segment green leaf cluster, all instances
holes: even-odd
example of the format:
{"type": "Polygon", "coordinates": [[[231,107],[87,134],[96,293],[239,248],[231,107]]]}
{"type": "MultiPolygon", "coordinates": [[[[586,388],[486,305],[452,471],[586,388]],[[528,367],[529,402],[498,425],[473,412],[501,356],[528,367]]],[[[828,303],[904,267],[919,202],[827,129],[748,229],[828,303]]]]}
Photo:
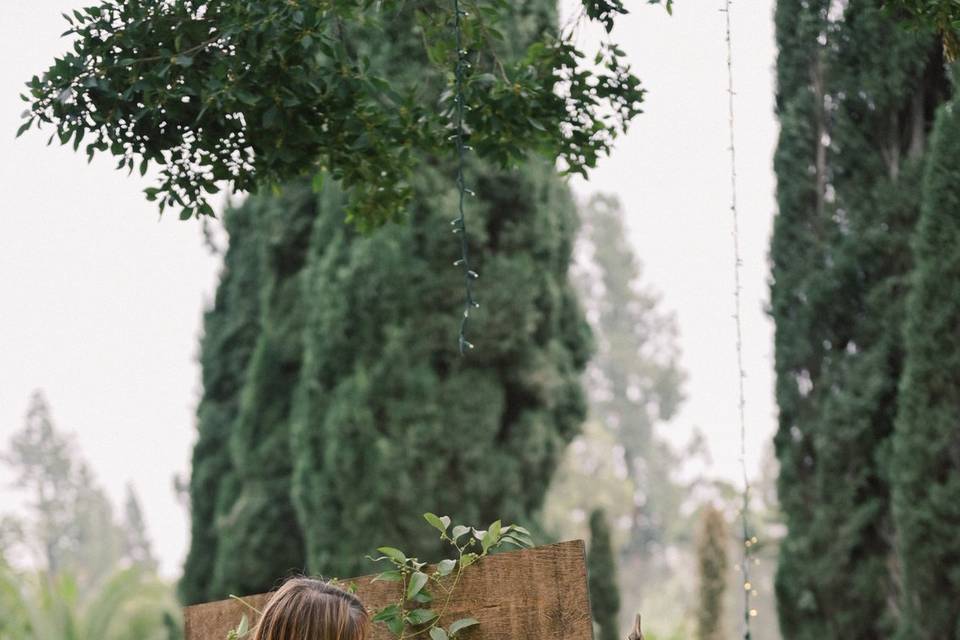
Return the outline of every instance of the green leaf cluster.
{"type": "MultiPolygon", "coordinates": [[[[305,174],[330,173],[349,193],[347,213],[360,227],[369,228],[402,216],[411,200],[410,178],[425,159],[449,154],[455,59],[449,3],[433,0],[406,3],[369,0],[308,1],[190,0],[102,0],[99,4],[65,15],[74,47],[28,83],[28,111],[20,134],[34,125],[53,125],[55,138],[93,156],[100,151],[118,157],[118,167],[145,174],[152,165],[158,169],[158,183],[145,192],[162,210],[175,207],[183,218],[214,213],[206,197],[226,185],[238,191],[251,191],[305,174]],[[392,74],[369,55],[373,43],[408,40],[413,34],[420,43],[395,64],[419,64],[420,74],[392,74]]],[[[645,93],[615,44],[604,45],[593,71],[584,70],[574,38],[545,25],[520,51],[509,33],[517,10],[506,0],[464,0],[461,24],[471,67],[464,80],[469,144],[482,155],[509,167],[533,151],[561,161],[569,172],[586,173],[638,113],[645,93]]],[[[601,7],[590,1],[587,13],[608,25],[624,7],[601,7]]]]}
{"type": "Polygon", "coordinates": [[[439,516],[428,512],[423,518],[440,533],[440,539],[454,551],[454,557],[441,560],[431,566],[415,557],[408,557],[402,550],[387,546],[377,548],[382,555],[371,559],[376,562],[390,562],[395,568],[379,573],[375,580],[398,582],[398,600],[373,613],[372,621],[383,625],[400,640],[428,634],[432,640],[456,639],[461,631],[479,624],[475,618],[465,617],[446,623],[444,616],[454,593],[466,569],[506,544],[522,548],[534,547],[530,532],[525,528],[515,525],[503,526],[498,519],[484,530],[462,525],[451,526],[451,517],[439,516]],[[433,592],[440,594],[435,603],[433,592]]]}

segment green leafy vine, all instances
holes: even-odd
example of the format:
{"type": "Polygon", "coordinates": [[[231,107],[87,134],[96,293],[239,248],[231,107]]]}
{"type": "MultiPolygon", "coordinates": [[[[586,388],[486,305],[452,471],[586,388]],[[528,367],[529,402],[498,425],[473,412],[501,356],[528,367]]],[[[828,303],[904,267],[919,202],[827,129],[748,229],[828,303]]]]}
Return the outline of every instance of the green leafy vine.
{"type": "Polygon", "coordinates": [[[464,630],[480,623],[473,617],[460,618],[445,626],[441,624],[454,594],[467,568],[476,564],[492,552],[507,544],[522,548],[531,548],[533,544],[529,531],[517,525],[503,526],[499,520],[493,523],[486,529],[478,529],[462,525],[453,526],[449,517],[426,513],[423,518],[439,532],[441,539],[455,551],[454,557],[444,559],[430,566],[416,558],[409,557],[399,549],[392,547],[381,547],[377,550],[383,555],[371,559],[377,562],[390,562],[394,567],[379,574],[374,580],[399,583],[398,600],[374,612],[373,622],[383,624],[398,640],[406,640],[429,635],[430,640],[446,640],[457,637],[464,630]],[[430,608],[436,601],[437,607],[430,608]],[[439,594],[436,600],[433,593],[439,594]]]}

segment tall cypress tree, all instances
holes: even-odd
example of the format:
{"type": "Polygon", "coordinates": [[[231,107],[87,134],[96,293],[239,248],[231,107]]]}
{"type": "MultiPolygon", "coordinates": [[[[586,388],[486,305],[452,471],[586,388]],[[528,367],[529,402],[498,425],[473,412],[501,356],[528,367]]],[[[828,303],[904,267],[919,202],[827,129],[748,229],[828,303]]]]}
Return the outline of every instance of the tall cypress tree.
{"type": "Polygon", "coordinates": [[[590,514],[590,546],[587,560],[591,606],[594,621],[599,627],[599,640],[618,640],[618,615],[621,603],[617,584],[616,567],[609,528],[606,515],[602,509],[597,509],[590,514]]]}
{"type": "Polygon", "coordinates": [[[894,553],[887,457],[896,409],[896,390],[902,364],[903,297],[911,261],[907,239],[916,220],[927,133],[943,80],[939,49],[932,36],[899,28],[874,0],[846,4],[780,0],[776,18],[779,45],[777,111],[783,126],[775,160],[779,208],[771,253],[773,265],[772,308],[776,326],[777,399],[781,409],[776,444],[781,466],[779,494],[789,531],[782,545],[777,580],[778,605],[783,633],[789,640],[890,637],[895,624],[896,577],[890,573],[894,553]]]}
{"type": "MultiPolygon", "coordinates": [[[[201,499],[187,571],[194,594],[220,598],[228,591],[260,591],[307,558],[309,571],[344,576],[365,570],[363,557],[379,544],[393,542],[427,557],[440,546],[424,533],[421,513],[430,510],[478,524],[500,518],[530,524],[541,504],[551,475],[566,444],[577,433],[586,409],[578,378],[589,355],[589,332],[566,276],[577,220],[571,197],[548,163],[533,160],[506,172],[472,159],[466,174],[478,196],[468,204],[468,237],[475,267],[482,274],[481,307],[471,325],[471,340],[479,347],[465,359],[456,354],[456,331],[463,308],[463,278],[449,265],[458,257],[457,240],[448,233],[456,207],[455,167],[445,158],[432,160],[413,186],[417,195],[407,221],[362,235],[344,223],[343,197],[331,178],[314,198],[293,184],[281,198],[254,196],[239,210],[254,220],[250,259],[258,264],[259,277],[246,284],[245,295],[257,301],[256,324],[245,342],[245,361],[233,369],[229,419],[205,427],[203,400],[195,468],[219,468],[218,485],[205,470],[195,493],[214,491],[224,498],[210,508],[208,492],[201,499]],[[229,444],[229,460],[222,458],[224,444],[229,444]],[[201,548],[214,555],[213,568],[201,548]]],[[[393,73],[418,73],[424,86],[443,90],[443,76],[424,58],[412,14],[391,25],[397,37],[375,41],[358,35],[351,43],[376,66],[388,66],[393,73]]],[[[516,7],[508,40],[520,51],[533,33],[553,27],[556,17],[552,1],[540,0],[516,7]]]]}
{"type": "Polygon", "coordinates": [[[922,211],[914,243],[916,267],[908,302],[905,337],[906,360],[899,398],[899,412],[893,443],[893,478],[894,512],[904,591],[899,638],[922,640],[960,638],[960,466],[960,291],[960,179],[960,114],[956,101],[941,108],[931,142],[930,155],[925,175],[922,211]]]}
{"type": "Polygon", "coordinates": [[[247,214],[256,220],[259,256],[262,272],[258,290],[249,293],[260,296],[260,328],[240,395],[239,411],[230,434],[229,446],[233,465],[238,472],[239,481],[233,503],[221,515],[221,532],[211,589],[218,594],[266,591],[287,573],[305,570],[303,538],[296,521],[290,494],[292,463],[290,444],[290,427],[293,392],[299,377],[303,348],[303,325],[305,314],[302,295],[302,282],[313,225],[317,214],[316,197],[309,185],[293,184],[286,187],[280,196],[268,199],[254,198],[245,203],[247,214]]]}
{"type": "Polygon", "coordinates": [[[728,576],[729,563],[727,552],[729,538],[725,519],[721,511],[713,506],[709,506],[703,509],[701,516],[701,524],[697,542],[697,554],[699,585],[699,598],[697,604],[697,640],[722,640],[725,631],[723,609],[728,576]]]}
{"type": "Polygon", "coordinates": [[[240,484],[240,471],[234,467],[230,457],[229,444],[240,409],[240,393],[246,381],[246,372],[260,329],[260,285],[262,270],[256,219],[248,206],[226,212],[225,227],[230,239],[213,306],[205,315],[200,357],[204,393],[197,410],[198,438],[193,453],[190,483],[191,543],[179,588],[180,599],[189,604],[225,596],[211,585],[220,539],[220,516],[226,513],[234,503],[240,484]]]}
{"type": "Polygon", "coordinates": [[[131,483],[126,486],[126,494],[124,504],[122,525],[121,529],[123,554],[126,560],[133,565],[154,573],[157,568],[157,562],[154,555],[151,541],[147,532],[140,501],[131,483]]]}
{"type": "Polygon", "coordinates": [[[478,524],[498,518],[531,524],[563,449],[577,432],[585,410],[578,377],[587,357],[587,330],[566,276],[576,215],[568,194],[546,165],[531,164],[514,173],[494,173],[477,164],[470,167],[478,197],[470,215],[470,240],[482,282],[482,304],[471,327],[477,349],[462,359],[455,351],[456,332],[462,308],[462,281],[449,266],[456,254],[447,230],[456,195],[445,171],[424,176],[412,221],[361,237],[342,225],[324,232],[315,249],[306,298],[311,305],[298,420],[295,424],[295,497],[307,541],[311,570],[345,576],[364,569],[363,556],[380,543],[394,541],[426,557],[439,550],[439,542],[423,533],[422,512],[428,510],[478,524]]]}

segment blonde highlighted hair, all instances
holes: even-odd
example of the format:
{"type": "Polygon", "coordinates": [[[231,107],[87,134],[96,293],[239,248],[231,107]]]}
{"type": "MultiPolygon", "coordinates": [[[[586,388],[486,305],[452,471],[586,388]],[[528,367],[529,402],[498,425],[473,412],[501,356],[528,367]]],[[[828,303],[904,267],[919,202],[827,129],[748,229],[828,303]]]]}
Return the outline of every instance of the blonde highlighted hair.
{"type": "Polygon", "coordinates": [[[365,608],[359,599],[354,595],[322,581],[308,578],[292,578],[281,586],[270,598],[252,635],[252,640],[364,640],[368,637],[369,619],[365,608]]]}

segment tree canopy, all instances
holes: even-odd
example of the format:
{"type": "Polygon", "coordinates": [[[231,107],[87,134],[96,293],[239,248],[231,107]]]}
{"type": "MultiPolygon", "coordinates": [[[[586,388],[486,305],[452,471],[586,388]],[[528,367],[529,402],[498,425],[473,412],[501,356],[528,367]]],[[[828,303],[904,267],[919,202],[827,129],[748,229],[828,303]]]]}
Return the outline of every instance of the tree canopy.
{"type": "Polygon", "coordinates": [[[564,30],[545,24],[522,48],[505,35],[512,11],[508,0],[464,0],[459,3],[462,51],[456,50],[452,3],[435,0],[404,2],[376,0],[107,0],[66,15],[74,47],[31,81],[23,98],[29,105],[20,134],[34,125],[52,124],[62,144],[84,145],[89,157],[105,151],[119,158],[118,167],[145,173],[151,165],[159,166],[159,182],[145,191],[161,208],[178,207],[183,218],[214,213],[205,197],[227,182],[233,189],[250,191],[307,173],[328,172],[348,190],[348,216],[367,228],[399,216],[413,196],[409,179],[423,157],[447,152],[451,115],[457,99],[453,69],[464,51],[470,65],[463,84],[469,145],[481,155],[509,167],[533,151],[561,161],[570,172],[586,173],[639,112],[644,92],[616,43],[603,43],[587,71],[584,52],[574,42],[575,27],[584,19],[598,22],[609,33],[617,16],[628,12],[621,0],[582,0],[581,17],[564,30]],[[371,58],[371,43],[387,39],[422,48],[432,64],[413,76],[389,76],[371,58]]]}

